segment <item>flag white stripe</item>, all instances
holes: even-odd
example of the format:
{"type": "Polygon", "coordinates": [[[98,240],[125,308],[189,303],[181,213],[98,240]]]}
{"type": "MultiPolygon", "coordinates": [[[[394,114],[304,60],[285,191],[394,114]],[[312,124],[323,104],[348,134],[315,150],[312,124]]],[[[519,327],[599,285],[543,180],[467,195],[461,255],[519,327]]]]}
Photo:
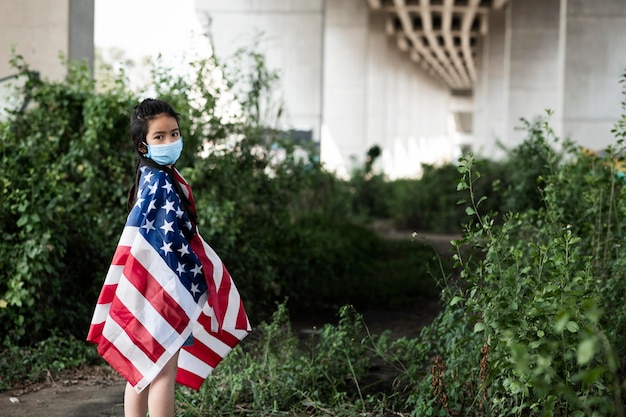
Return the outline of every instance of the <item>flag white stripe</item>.
{"type": "Polygon", "coordinates": [[[92,319],[91,324],[99,324],[104,322],[107,318],[109,314],[111,303],[106,303],[108,304],[97,304],[94,310],[94,313],[92,319]]]}
{"type": "MultiPolygon", "coordinates": [[[[113,320],[108,320],[104,327],[103,333],[104,337],[112,343],[123,356],[130,360],[132,358],[132,362],[135,367],[142,374],[146,380],[151,381],[156,375],[160,368],[142,351],[137,347],[122,328],[113,320]]],[[[166,352],[162,357],[168,355],[166,352]]]]}
{"type": "Polygon", "coordinates": [[[118,246],[131,246],[135,239],[139,231],[139,228],[135,226],[125,226],[123,230],[119,241],[118,246]]]}
{"type": "Polygon", "coordinates": [[[103,285],[112,285],[117,284],[122,273],[124,266],[120,265],[111,265],[107,274],[103,285]]]}
{"type": "Polygon", "coordinates": [[[199,376],[204,379],[212,372],[214,368],[210,366],[205,362],[199,359],[195,356],[184,350],[181,350],[179,356],[178,364],[179,368],[183,369],[191,373],[199,376]]]}
{"type": "Polygon", "coordinates": [[[193,332],[195,338],[205,345],[209,347],[217,354],[222,358],[228,354],[232,348],[206,331],[202,326],[195,326],[193,332]]]}
{"type": "Polygon", "coordinates": [[[186,337],[190,334],[189,326],[180,335],[143,296],[138,290],[125,279],[122,279],[118,287],[118,297],[122,303],[126,306],[133,315],[145,328],[150,335],[162,346],[166,347],[172,345],[182,346],[186,337]]]}
{"type": "Polygon", "coordinates": [[[191,320],[196,320],[200,313],[200,308],[189,291],[184,286],[177,275],[168,265],[141,234],[139,233],[131,250],[131,253],[161,286],[181,307],[187,313],[191,320]]]}

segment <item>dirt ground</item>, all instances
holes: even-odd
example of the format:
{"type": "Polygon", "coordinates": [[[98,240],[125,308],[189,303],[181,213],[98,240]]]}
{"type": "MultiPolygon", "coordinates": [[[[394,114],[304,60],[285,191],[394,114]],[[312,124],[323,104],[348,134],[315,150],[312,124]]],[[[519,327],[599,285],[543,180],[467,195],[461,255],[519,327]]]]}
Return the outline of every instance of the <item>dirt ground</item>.
{"type": "MultiPolygon", "coordinates": [[[[101,366],[72,371],[55,379],[49,378],[44,382],[33,386],[0,392],[0,417],[123,417],[123,394],[125,382],[117,373],[107,366],[101,366]]],[[[409,311],[367,311],[362,313],[365,322],[371,334],[378,334],[387,329],[392,339],[418,336],[421,328],[431,322],[439,311],[441,307],[438,299],[421,300],[409,311]]],[[[320,326],[325,323],[315,323],[310,319],[292,324],[297,332],[305,332],[315,326],[320,326]]],[[[426,237],[442,252],[448,249],[450,236],[436,238],[426,237]]],[[[397,236],[397,238],[406,238],[406,236],[397,236]]]]}

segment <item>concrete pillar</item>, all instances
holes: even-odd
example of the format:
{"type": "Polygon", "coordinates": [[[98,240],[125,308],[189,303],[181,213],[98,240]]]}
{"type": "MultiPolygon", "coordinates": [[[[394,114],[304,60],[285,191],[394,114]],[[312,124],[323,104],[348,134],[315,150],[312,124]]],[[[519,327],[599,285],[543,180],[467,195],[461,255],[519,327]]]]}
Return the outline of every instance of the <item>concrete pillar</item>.
{"type": "Polygon", "coordinates": [[[325,1],[325,21],[323,63],[323,89],[324,103],[322,117],[323,121],[321,147],[321,158],[329,169],[343,176],[349,175],[355,163],[360,165],[364,159],[366,135],[366,128],[367,97],[368,17],[369,12],[367,3],[361,0],[325,1]]]}
{"type": "Polygon", "coordinates": [[[63,54],[65,58],[79,61],[86,60],[89,67],[93,69],[94,45],[93,39],[94,19],[94,0],[2,0],[0,4],[0,60],[0,78],[5,77],[15,72],[9,65],[11,49],[15,48],[16,53],[23,56],[32,69],[38,71],[46,78],[59,79],[65,75],[65,65],[59,60],[59,54],[63,54]]]}
{"type": "Polygon", "coordinates": [[[322,146],[322,159],[332,169],[337,169],[340,174],[347,175],[354,166],[363,166],[366,151],[375,144],[382,148],[382,157],[375,167],[391,177],[413,177],[421,174],[421,163],[433,164],[451,160],[458,156],[458,144],[455,140],[455,133],[450,124],[451,102],[448,88],[423,69],[420,64],[412,61],[408,52],[399,51],[396,38],[387,34],[385,28],[387,15],[380,13],[369,13],[366,2],[359,0],[326,1],[326,15],[324,59],[324,102],[322,146]]]}
{"type": "MultiPolygon", "coordinates": [[[[508,111],[506,132],[509,137],[506,143],[509,147],[514,147],[523,141],[528,133],[515,129],[521,126],[520,118],[531,120],[545,114],[545,109],[558,110],[560,103],[560,66],[561,54],[559,37],[560,33],[560,0],[512,0],[507,9],[507,38],[505,55],[508,59],[507,87],[508,93],[508,111]]],[[[557,119],[563,115],[554,114],[557,119]]]]}
{"type": "Polygon", "coordinates": [[[480,51],[480,58],[477,62],[479,75],[474,93],[475,104],[474,111],[474,125],[473,140],[470,147],[473,153],[490,158],[499,158],[504,154],[494,143],[506,140],[508,135],[507,129],[508,117],[508,61],[506,43],[506,13],[504,9],[500,9],[490,12],[488,26],[488,33],[479,41],[480,51]]]}
{"type": "Polygon", "coordinates": [[[616,122],[624,112],[620,104],[624,99],[620,79],[626,70],[626,55],[623,41],[626,37],[626,2],[622,0],[565,0],[567,5],[566,10],[567,19],[563,109],[563,126],[564,134],[571,137],[574,141],[594,150],[603,150],[609,145],[615,143],[614,135],[610,132],[616,122]]]}

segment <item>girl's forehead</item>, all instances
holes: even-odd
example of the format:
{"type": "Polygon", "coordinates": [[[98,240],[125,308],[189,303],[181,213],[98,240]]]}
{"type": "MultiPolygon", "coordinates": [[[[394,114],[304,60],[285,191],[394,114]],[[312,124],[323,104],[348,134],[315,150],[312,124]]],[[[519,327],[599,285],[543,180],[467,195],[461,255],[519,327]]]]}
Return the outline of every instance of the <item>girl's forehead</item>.
{"type": "Polygon", "coordinates": [[[148,121],[148,126],[149,130],[172,130],[180,127],[179,126],[177,120],[173,117],[167,114],[161,114],[148,121]]]}

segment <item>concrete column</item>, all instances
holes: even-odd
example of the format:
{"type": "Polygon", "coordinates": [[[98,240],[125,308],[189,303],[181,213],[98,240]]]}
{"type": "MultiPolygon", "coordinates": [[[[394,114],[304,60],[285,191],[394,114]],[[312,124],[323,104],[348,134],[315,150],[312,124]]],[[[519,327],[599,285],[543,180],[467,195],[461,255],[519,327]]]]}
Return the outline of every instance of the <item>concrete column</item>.
{"type": "Polygon", "coordinates": [[[361,0],[325,1],[325,20],[323,62],[323,89],[324,103],[322,117],[323,121],[321,147],[321,158],[328,168],[343,176],[348,175],[355,164],[360,165],[364,159],[366,135],[365,124],[367,108],[366,95],[367,86],[368,28],[368,4],[361,0]]]}
{"type": "Polygon", "coordinates": [[[508,135],[506,129],[508,118],[508,63],[506,43],[506,13],[504,9],[499,9],[491,12],[489,18],[487,35],[480,40],[480,58],[478,62],[478,79],[474,94],[475,103],[474,112],[474,125],[473,140],[471,144],[471,151],[478,155],[489,158],[499,158],[504,154],[494,144],[498,141],[505,141],[508,135]]]}
{"type": "MultiPolygon", "coordinates": [[[[508,84],[508,111],[506,133],[509,138],[504,141],[510,147],[514,147],[523,141],[528,133],[515,129],[521,126],[520,118],[531,120],[545,114],[546,109],[556,110],[560,105],[560,64],[561,54],[559,38],[560,12],[560,0],[512,0],[507,8],[508,18],[506,49],[509,63],[506,83],[508,84]]],[[[563,116],[555,114],[556,119],[563,116]]]]}
{"type": "Polygon", "coordinates": [[[624,112],[620,104],[624,99],[622,92],[622,86],[619,82],[626,69],[626,55],[623,41],[626,37],[626,2],[622,0],[565,0],[567,4],[566,13],[567,17],[565,71],[563,109],[564,107],[564,133],[578,143],[594,150],[602,150],[615,142],[614,135],[610,132],[616,122],[624,112]]]}
{"type": "Polygon", "coordinates": [[[2,0],[0,6],[0,79],[15,72],[8,63],[13,46],[17,54],[22,55],[33,70],[40,71],[43,77],[60,80],[65,74],[65,66],[59,59],[60,52],[67,59],[80,60],[86,59],[89,66],[93,68],[94,47],[93,43],[94,11],[94,0],[2,0]]]}
{"type": "Polygon", "coordinates": [[[423,70],[420,64],[412,61],[408,52],[399,51],[396,39],[386,34],[385,27],[387,16],[383,13],[369,13],[366,2],[360,0],[326,1],[326,21],[324,57],[324,102],[322,146],[322,160],[332,169],[337,169],[340,174],[347,175],[354,166],[363,166],[366,151],[375,144],[382,148],[382,158],[375,167],[386,173],[390,177],[413,177],[421,174],[421,163],[431,164],[454,159],[458,154],[458,145],[455,141],[455,133],[450,125],[451,107],[449,88],[423,70]]]}

